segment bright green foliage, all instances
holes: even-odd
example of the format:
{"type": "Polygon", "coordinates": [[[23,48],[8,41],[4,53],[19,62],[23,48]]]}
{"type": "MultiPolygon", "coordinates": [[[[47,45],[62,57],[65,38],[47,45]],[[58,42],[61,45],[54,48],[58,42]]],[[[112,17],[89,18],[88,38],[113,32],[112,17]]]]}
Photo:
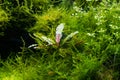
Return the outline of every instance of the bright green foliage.
{"type": "Polygon", "coordinates": [[[8,16],[6,12],[4,10],[0,8],[0,15],[1,19],[0,17],[0,22],[3,22],[8,21],[8,16]]]}
{"type": "MultiPolygon", "coordinates": [[[[27,16],[28,21],[27,25],[25,24],[21,24],[27,26],[27,30],[31,33],[32,33],[31,37],[35,39],[37,46],[35,46],[34,50],[30,48],[23,46],[22,48],[22,52],[18,52],[18,56],[14,58],[9,58],[5,62],[1,61],[0,62],[0,80],[119,80],[120,72],[120,36],[120,3],[116,3],[116,0],[115,0],[111,3],[105,0],[101,2],[97,7],[96,4],[92,6],[93,2],[88,2],[94,0],[86,0],[88,3],[84,5],[86,7],[81,8],[82,4],[85,1],[81,0],[76,0],[74,1],[78,4],[73,5],[73,8],[69,10],[62,6],[52,7],[53,4],[50,4],[51,0],[31,0],[31,2],[25,0],[25,4],[13,8],[9,14],[11,14],[18,11],[18,14],[22,13],[25,14],[23,15],[28,14],[28,18],[27,16]],[[61,39],[60,45],[58,46],[55,41],[56,29],[56,27],[61,23],[65,23],[65,26],[63,32],[63,36],[61,39]],[[51,41],[52,45],[48,45],[49,41],[51,41]],[[32,21],[36,20],[32,26],[32,21]],[[34,11],[33,7],[35,7],[36,11],[34,11]],[[77,2],[81,3],[81,5],[77,3],[77,2]],[[74,34],[75,31],[79,31],[74,34]],[[47,4],[44,6],[42,5],[47,4]],[[27,5],[30,4],[30,6],[27,5]],[[79,1],[84,1],[82,2],[79,1]],[[48,39],[46,40],[43,39],[48,39]]],[[[8,21],[8,14],[2,9],[0,9],[0,21],[3,23],[8,21]]],[[[21,18],[18,22],[22,20],[25,21],[27,20],[23,17],[12,15],[13,22],[15,19],[21,18]]],[[[20,24],[16,22],[17,25],[21,25],[20,24]]]]}
{"type": "Polygon", "coordinates": [[[3,36],[4,34],[4,32],[3,32],[5,28],[5,26],[4,26],[9,20],[8,14],[0,7],[0,36],[3,36]]]}

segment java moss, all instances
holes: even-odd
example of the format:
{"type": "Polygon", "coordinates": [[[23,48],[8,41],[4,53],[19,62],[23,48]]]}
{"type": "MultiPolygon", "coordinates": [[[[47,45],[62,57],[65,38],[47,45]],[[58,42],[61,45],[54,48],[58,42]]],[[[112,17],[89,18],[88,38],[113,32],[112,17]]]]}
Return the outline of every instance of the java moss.
{"type": "Polygon", "coordinates": [[[9,20],[8,14],[5,12],[6,11],[2,9],[0,5],[0,37],[4,35],[4,32],[3,32],[5,28],[6,24],[9,20]]]}
{"type": "MultiPolygon", "coordinates": [[[[101,5],[94,7],[91,4],[88,0],[73,0],[77,3],[77,1],[88,1],[88,2],[84,5],[86,9],[90,5],[89,10],[85,11],[83,6],[83,10],[81,10],[81,4],[77,4],[78,11],[74,9],[65,9],[65,7],[59,6],[48,8],[49,6],[54,4],[49,3],[50,0],[25,0],[22,2],[18,2],[21,0],[3,0],[5,1],[1,9],[7,13],[8,20],[1,21],[5,24],[0,24],[2,32],[0,38],[0,53],[2,60],[0,58],[0,80],[37,80],[93,80],[119,80],[120,76],[119,62],[120,62],[120,36],[119,32],[120,32],[119,24],[120,19],[119,15],[120,9],[119,10],[120,5],[115,2],[113,5],[108,2],[108,0],[104,1],[101,5]],[[56,33],[56,27],[61,23],[65,23],[65,28],[63,31],[63,35],[59,46],[55,44],[53,45],[47,45],[47,42],[37,39],[35,42],[35,36],[32,35],[32,33],[36,33],[38,32],[53,40],[57,39],[55,38],[56,33]],[[75,31],[79,31],[79,33],[68,40],[64,42],[65,37],[75,31]],[[36,44],[37,42],[37,46],[30,48],[27,47],[32,44],[36,44]],[[35,1],[32,6],[29,1],[35,1]],[[50,5],[46,5],[42,4],[42,2],[50,5]],[[33,6],[34,7],[36,11],[34,11],[33,6]],[[110,5],[106,5],[106,3],[109,4],[110,5]],[[4,62],[1,61],[4,59],[4,62]],[[40,11],[41,13],[37,13],[40,11]]],[[[66,0],[60,0],[63,1],[68,1],[66,0]]],[[[97,0],[90,0],[95,1],[97,0]]],[[[75,7],[75,5],[72,6],[75,7]]],[[[53,0],[56,1],[58,0],[53,0]]]]}
{"type": "Polygon", "coordinates": [[[29,28],[33,26],[34,26],[34,25],[36,22],[36,18],[30,13],[25,10],[26,9],[20,8],[16,8],[12,10],[11,13],[11,17],[12,17],[8,23],[9,27],[13,27],[14,28],[15,27],[22,28],[26,29],[24,28],[29,28]]]}
{"type": "Polygon", "coordinates": [[[14,53],[16,53],[22,50],[21,47],[23,47],[23,46],[25,42],[25,46],[28,46],[32,44],[33,42],[34,44],[34,40],[29,36],[30,33],[26,30],[29,28],[33,26],[34,26],[35,22],[36,24],[36,19],[31,13],[26,11],[26,9],[20,7],[16,7],[16,8],[11,9],[11,11],[7,13],[6,13],[7,11],[6,10],[2,10],[2,13],[1,11],[0,16],[2,16],[2,18],[0,20],[1,24],[2,22],[0,29],[1,33],[0,34],[1,35],[0,38],[0,55],[2,59],[6,59],[10,54],[11,53],[13,53],[15,55],[14,53]],[[6,15],[8,14],[9,16],[6,15]]]}

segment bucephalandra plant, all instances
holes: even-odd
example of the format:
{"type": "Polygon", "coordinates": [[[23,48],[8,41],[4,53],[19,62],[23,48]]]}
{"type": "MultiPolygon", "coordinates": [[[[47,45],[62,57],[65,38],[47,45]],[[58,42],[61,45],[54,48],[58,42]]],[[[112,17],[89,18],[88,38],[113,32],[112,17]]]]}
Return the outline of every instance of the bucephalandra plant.
{"type": "MultiPolygon", "coordinates": [[[[47,37],[48,37],[38,32],[33,34],[36,38],[39,39],[40,41],[42,41],[42,42],[46,42],[47,44],[46,45],[42,45],[42,46],[56,45],[56,46],[59,46],[60,45],[60,42],[62,37],[62,32],[63,32],[64,26],[66,24],[62,23],[57,26],[57,28],[56,28],[56,36],[55,36],[55,40],[52,39],[47,37]]],[[[62,46],[66,41],[73,37],[73,36],[76,35],[77,33],[79,33],[78,31],[76,31],[68,35],[63,41],[62,46]]],[[[33,47],[34,49],[39,48],[39,45],[36,44],[32,44],[32,45],[28,46],[28,48],[30,48],[33,47]]],[[[38,41],[38,40],[37,40],[38,41]]],[[[41,46],[41,45],[40,46],[41,46]]]]}

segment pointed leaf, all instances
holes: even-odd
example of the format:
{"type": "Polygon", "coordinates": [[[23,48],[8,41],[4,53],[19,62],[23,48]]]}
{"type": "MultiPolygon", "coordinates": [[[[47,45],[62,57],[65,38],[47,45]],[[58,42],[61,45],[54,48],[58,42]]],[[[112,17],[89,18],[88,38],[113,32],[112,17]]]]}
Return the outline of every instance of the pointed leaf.
{"type": "Polygon", "coordinates": [[[61,23],[61,24],[57,26],[56,31],[56,43],[60,44],[59,43],[62,37],[62,32],[64,28],[64,23],[61,23]]]}
{"type": "Polygon", "coordinates": [[[68,40],[78,33],[80,32],[76,31],[70,34],[64,39],[63,44],[68,40]]]}
{"type": "Polygon", "coordinates": [[[53,39],[48,38],[45,36],[39,33],[34,33],[33,35],[43,41],[47,42],[49,44],[47,45],[52,45],[56,43],[52,40],[53,39]]]}

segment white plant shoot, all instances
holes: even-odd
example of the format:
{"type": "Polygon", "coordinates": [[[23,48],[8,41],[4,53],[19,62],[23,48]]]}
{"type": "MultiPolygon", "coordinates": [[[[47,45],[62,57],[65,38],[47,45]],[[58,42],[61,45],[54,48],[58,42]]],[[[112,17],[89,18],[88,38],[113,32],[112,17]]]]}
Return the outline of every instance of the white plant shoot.
{"type": "Polygon", "coordinates": [[[62,32],[64,28],[64,23],[61,23],[61,24],[57,26],[56,31],[56,43],[59,44],[62,37],[62,32]]]}

